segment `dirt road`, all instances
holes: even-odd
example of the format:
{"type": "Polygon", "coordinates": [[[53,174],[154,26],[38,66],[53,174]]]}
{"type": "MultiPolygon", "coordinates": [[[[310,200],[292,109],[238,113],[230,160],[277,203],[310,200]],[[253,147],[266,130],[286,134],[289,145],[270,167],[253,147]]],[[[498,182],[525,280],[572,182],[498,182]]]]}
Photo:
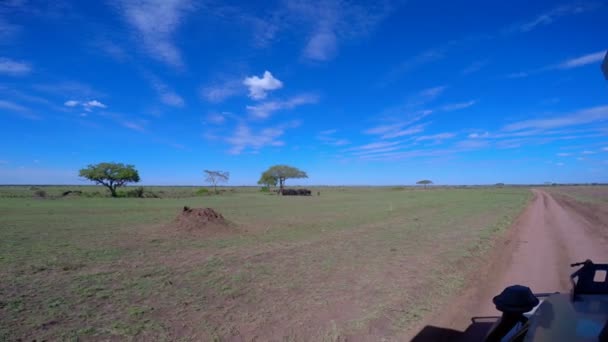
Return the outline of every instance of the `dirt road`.
{"type": "Polygon", "coordinates": [[[490,324],[471,324],[471,317],[496,316],[500,315],[492,303],[492,297],[501,292],[506,286],[517,284],[529,286],[534,293],[551,292],[566,292],[570,290],[569,275],[573,270],[569,267],[570,263],[591,259],[597,262],[608,262],[608,223],[602,215],[586,206],[566,197],[554,197],[545,191],[533,190],[534,198],[507,235],[497,246],[493,254],[478,275],[472,279],[472,283],[462,295],[457,298],[444,311],[437,314],[421,326],[417,336],[418,340],[481,340],[490,324]]]}

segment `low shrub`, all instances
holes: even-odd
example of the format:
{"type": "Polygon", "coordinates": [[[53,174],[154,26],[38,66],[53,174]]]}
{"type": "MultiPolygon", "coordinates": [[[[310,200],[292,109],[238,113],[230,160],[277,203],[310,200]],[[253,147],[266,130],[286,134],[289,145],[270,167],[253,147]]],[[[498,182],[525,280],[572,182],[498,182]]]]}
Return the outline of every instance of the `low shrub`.
{"type": "Polygon", "coordinates": [[[46,191],[39,189],[34,192],[34,196],[35,196],[39,198],[46,198],[47,194],[46,191]]]}
{"type": "Polygon", "coordinates": [[[270,188],[267,186],[265,186],[261,188],[260,191],[263,192],[267,193],[270,192],[270,188]]]}
{"type": "Polygon", "coordinates": [[[202,188],[198,190],[194,193],[196,194],[194,195],[201,196],[209,195],[209,190],[205,188],[202,188]]]}

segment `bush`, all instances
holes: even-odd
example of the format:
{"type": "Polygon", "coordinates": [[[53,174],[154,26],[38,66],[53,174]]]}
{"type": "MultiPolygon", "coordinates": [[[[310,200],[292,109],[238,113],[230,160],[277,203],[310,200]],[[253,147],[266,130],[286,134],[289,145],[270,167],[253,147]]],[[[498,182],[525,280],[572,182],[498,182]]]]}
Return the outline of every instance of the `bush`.
{"type": "Polygon", "coordinates": [[[260,191],[263,192],[267,193],[270,192],[270,188],[267,186],[265,186],[261,188],[260,191]]]}
{"type": "Polygon", "coordinates": [[[194,195],[201,196],[209,195],[209,190],[205,188],[202,188],[198,190],[194,193],[196,194],[194,195]]]}
{"type": "Polygon", "coordinates": [[[144,188],[142,187],[138,187],[131,190],[124,192],[124,197],[135,198],[143,198],[144,196],[144,188]]]}
{"type": "Polygon", "coordinates": [[[39,189],[34,192],[34,194],[35,196],[41,198],[46,198],[47,194],[46,191],[39,189]]]}

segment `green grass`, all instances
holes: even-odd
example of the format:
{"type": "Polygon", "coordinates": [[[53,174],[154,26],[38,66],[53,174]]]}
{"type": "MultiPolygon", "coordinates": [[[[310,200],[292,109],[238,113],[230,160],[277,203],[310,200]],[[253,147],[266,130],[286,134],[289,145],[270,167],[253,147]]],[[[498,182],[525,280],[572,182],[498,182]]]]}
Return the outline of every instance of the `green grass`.
{"type": "MultiPolygon", "coordinates": [[[[246,326],[264,339],[264,333],[281,321],[285,340],[316,336],[321,340],[340,340],[341,336],[364,334],[375,321],[389,318],[388,336],[395,335],[432,310],[464,285],[464,275],[475,265],[475,258],[486,252],[494,240],[520,211],[530,197],[529,190],[513,188],[442,189],[416,190],[401,188],[322,188],[320,197],[279,197],[248,188],[213,196],[152,199],[71,197],[46,199],[32,198],[29,187],[0,187],[0,260],[0,339],[36,339],[63,340],[78,339],[221,340],[239,333],[246,326]],[[214,208],[235,224],[242,234],[206,238],[168,233],[167,226],[185,205],[214,208]],[[343,311],[331,309],[347,305],[343,311]]],[[[53,187],[49,193],[61,193],[65,188],[53,187]]]]}

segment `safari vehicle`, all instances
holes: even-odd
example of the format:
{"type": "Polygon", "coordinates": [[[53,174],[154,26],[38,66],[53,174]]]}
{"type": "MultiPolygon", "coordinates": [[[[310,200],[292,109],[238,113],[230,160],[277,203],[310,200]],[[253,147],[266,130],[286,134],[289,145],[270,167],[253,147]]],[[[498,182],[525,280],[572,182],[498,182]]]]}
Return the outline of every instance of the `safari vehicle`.
{"type": "Polygon", "coordinates": [[[585,341],[608,341],[608,264],[595,264],[590,259],[586,261],[572,264],[571,267],[581,267],[570,276],[572,283],[572,293],[533,294],[528,287],[517,285],[508,287],[500,294],[492,299],[497,309],[504,314],[493,326],[484,341],[532,341],[536,342],[585,341]]]}

